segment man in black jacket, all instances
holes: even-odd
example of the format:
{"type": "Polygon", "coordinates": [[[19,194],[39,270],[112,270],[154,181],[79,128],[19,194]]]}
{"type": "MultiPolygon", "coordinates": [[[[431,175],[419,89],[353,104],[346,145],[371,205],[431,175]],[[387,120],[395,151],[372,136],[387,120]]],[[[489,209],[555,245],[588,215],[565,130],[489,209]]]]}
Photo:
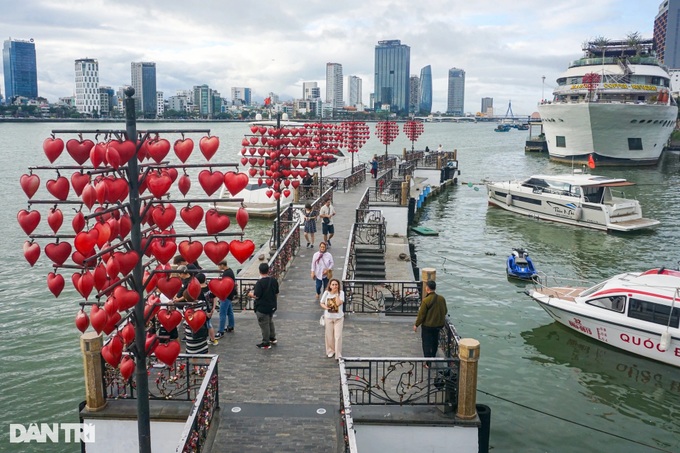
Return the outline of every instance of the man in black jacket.
{"type": "Polygon", "coordinates": [[[261,349],[269,349],[277,343],[273,316],[277,308],[277,295],[279,292],[278,282],[275,278],[268,276],[269,271],[269,267],[267,263],[260,263],[259,268],[260,278],[256,283],[253,290],[249,295],[255,298],[254,309],[262,334],[262,342],[256,346],[261,349]]]}

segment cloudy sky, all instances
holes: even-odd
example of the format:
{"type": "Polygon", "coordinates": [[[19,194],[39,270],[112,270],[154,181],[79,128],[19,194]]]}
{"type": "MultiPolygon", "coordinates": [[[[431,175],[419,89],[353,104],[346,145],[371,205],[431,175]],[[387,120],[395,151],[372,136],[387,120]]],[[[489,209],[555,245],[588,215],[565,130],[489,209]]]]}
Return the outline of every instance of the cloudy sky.
{"type": "Polygon", "coordinates": [[[411,74],[419,74],[421,67],[431,64],[433,77],[433,111],[446,111],[447,70],[454,67],[466,70],[465,111],[478,112],[482,97],[493,97],[496,114],[504,114],[511,100],[514,114],[531,114],[543,93],[548,98],[557,77],[570,61],[581,57],[581,44],[590,38],[624,39],[629,32],[640,32],[644,38],[652,38],[653,22],[661,0],[580,0],[558,1],[516,0],[510,2],[494,0],[340,0],[238,1],[228,0],[20,0],[0,13],[0,27],[6,38],[35,39],[38,64],[39,94],[51,101],[74,94],[74,59],[93,58],[99,60],[100,84],[117,88],[130,83],[130,61],[154,61],[157,66],[157,86],[166,97],[204,83],[229,98],[231,86],[251,87],[254,99],[262,99],[271,91],[286,99],[301,97],[303,81],[317,81],[325,98],[325,66],[328,61],[342,64],[344,77],[354,75],[363,78],[363,99],[366,104],[373,89],[374,49],[379,40],[399,39],[411,48],[411,74]]]}

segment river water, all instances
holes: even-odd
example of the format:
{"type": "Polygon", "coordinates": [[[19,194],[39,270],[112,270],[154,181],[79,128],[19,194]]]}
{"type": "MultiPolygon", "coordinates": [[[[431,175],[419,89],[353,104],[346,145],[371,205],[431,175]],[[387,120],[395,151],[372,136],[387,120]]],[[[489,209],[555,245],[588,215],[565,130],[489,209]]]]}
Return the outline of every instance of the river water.
{"type": "MultiPolygon", "coordinates": [[[[611,349],[558,326],[540,307],[523,294],[523,286],[505,279],[505,258],[514,246],[528,249],[538,269],[544,273],[596,281],[624,271],[638,271],[657,266],[678,267],[677,242],[680,238],[680,157],[667,152],[657,167],[637,169],[601,168],[594,172],[612,176],[622,176],[638,184],[625,192],[641,201],[645,215],[662,221],[655,231],[622,236],[533,220],[487,206],[485,187],[478,185],[484,180],[505,180],[532,174],[570,171],[570,167],[550,162],[545,155],[524,155],[525,131],[494,133],[492,123],[458,124],[428,123],[415,148],[444,146],[445,150],[458,149],[462,183],[424,205],[419,224],[440,231],[438,238],[413,236],[420,267],[436,267],[439,292],[446,296],[452,317],[461,335],[481,341],[478,402],[491,406],[491,444],[494,452],[629,452],[680,451],[680,370],[611,349]]],[[[22,245],[26,238],[16,220],[16,212],[28,206],[18,181],[29,166],[48,164],[40,145],[53,129],[122,129],[123,124],[0,123],[0,157],[6,176],[0,179],[0,255],[5,265],[0,270],[0,451],[26,451],[77,452],[77,444],[9,445],[9,423],[77,423],[77,407],[84,394],[78,331],[72,322],[78,308],[76,294],[69,282],[57,300],[46,288],[45,275],[51,270],[44,255],[32,269],[23,257],[22,245]]],[[[222,141],[215,162],[236,162],[241,140],[248,131],[246,124],[227,123],[140,124],[137,129],[208,129],[222,141]]],[[[269,234],[270,223],[251,221],[245,235],[261,245],[269,234]]],[[[363,162],[386,149],[373,136],[358,154],[363,162]]],[[[396,155],[411,145],[402,133],[388,149],[396,155]]],[[[55,164],[71,164],[65,153],[55,164]]],[[[40,172],[43,184],[55,174],[40,172]]],[[[192,155],[188,163],[198,163],[202,160],[192,155]]]]}

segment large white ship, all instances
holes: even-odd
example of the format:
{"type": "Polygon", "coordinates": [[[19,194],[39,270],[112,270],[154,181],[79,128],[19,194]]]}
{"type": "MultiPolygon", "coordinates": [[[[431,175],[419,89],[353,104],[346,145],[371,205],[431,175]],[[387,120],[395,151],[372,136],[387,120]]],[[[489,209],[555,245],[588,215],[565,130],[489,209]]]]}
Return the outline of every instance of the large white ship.
{"type": "Polygon", "coordinates": [[[670,78],[666,68],[661,65],[655,56],[652,46],[653,40],[641,40],[629,37],[627,41],[611,41],[601,38],[584,44],[584,56],[570,64],[568,70],[558,78],[552,101],[543,100],[538,108],[541,117],[551,159],[571,163],[587,163],[590,154],[598,165],[651,165],[656,164],[676,124],[678,109],[674,99],[670,94],[670,78]]]}

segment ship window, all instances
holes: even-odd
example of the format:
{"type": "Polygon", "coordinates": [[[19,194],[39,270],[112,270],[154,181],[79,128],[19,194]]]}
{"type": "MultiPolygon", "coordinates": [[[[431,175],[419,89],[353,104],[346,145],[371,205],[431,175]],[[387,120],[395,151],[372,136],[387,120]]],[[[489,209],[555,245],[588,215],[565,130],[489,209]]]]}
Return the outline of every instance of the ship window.
{"type": "Polygon", "coordinates": [[[631,120],[632,125],[633,124],[637,123],[637,120],[633,119],[634,120],[631,120]]]}
{"type": "Polygon", "coordinates": [[[654,120],[653,123],[654,124],[658,124],[659,121],[658,120],[654,120]]]}
{"type": "Polygon", "coordinates": [[[556,147],[566,147],[566,140],[565,136],[556,136],[556,147]]]}
{"type": "Polygon", "coordinates": [[[626,298],[625,296],[609,296],[595,299],[587,301],[587,304],[594,306],[621,313],[624,311],[626,298]]]}
{"type": "Polygon", "coordinates": [[[665,326],[669,324],[669,315],[670,317],[670,327],[679,328],[680,312],[680,308],[674,308],[671,316],[670,306],[637,299],[631,297],[629,306],[628,315],[629,317],[665,326]]]}
{"type": "Polygon", "coordinates": [[[642,145],[642,141],[641,138],[628,138],[628,142],[629,150],[641,150],[643,149],[642,145]]]}

